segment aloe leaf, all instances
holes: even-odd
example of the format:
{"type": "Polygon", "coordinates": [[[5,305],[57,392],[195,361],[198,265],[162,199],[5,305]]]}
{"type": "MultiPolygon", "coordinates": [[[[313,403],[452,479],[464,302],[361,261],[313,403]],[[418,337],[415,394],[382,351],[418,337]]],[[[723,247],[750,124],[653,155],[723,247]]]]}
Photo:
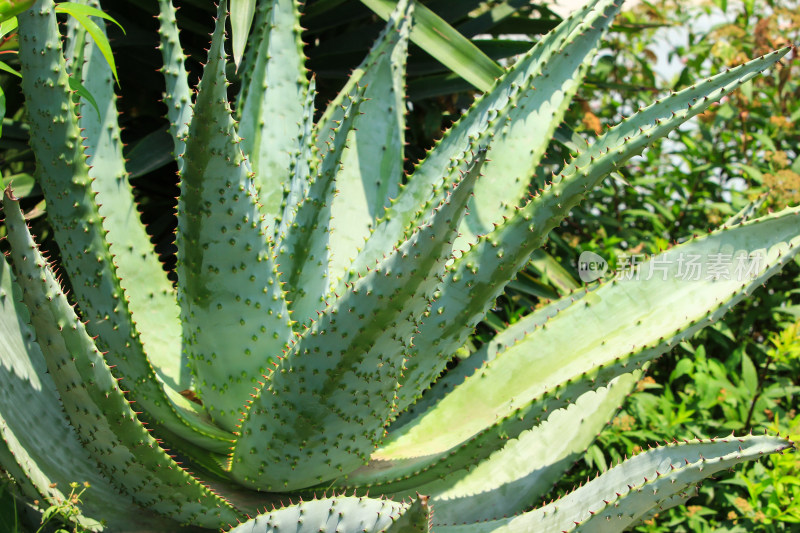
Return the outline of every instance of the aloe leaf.
{"type": "Polygon", "coordinates": [[[747,204],[737,213],[725,221],[725,225],[731,226],[749,220],[754,217],[765,203],[769,196],[769,192],[764,192],[755,199],[747,204]]]}
{"type": "Polygon", "coordinates": [[[137,417],[103,357],[65,296],[48,265],[39,252],[28,230],[17,202],[6,192],[3,201],[12,259],[25,304],[28,309],[38,345],[42,350],[47,368],[55,383],[72,427],[103,473],[118,489],[141,505],[180,522],[194,521],[208,527],[219,527],[236,519],[239,515],[235,509],[186,472],[162,449],[137,417]]]}
{"type": "Polygon", "coordinates": [[[159,13],[157,17],[159,24],[160,49],[162,54],[163,66],[161,70],[166,84],[164,96],[164,101],[167,107],[167,117],[170,124],[169,131],[173,138],[175,159],[180,173],[184,164],[183,154],[185,150],[185,141],[192,112],[192,92],[188,83],[188,76],[185,66],[185,56],[181,47],[174,6],[170,0],[159,0],[159,13]]]}
{"type": "Polygon", "coordinates": [[[690,118],[708,108],[714,102],[710,97],[720,98],[772,64],[785,54],[785,49],[744,64],[656,102],[610,130],[586,151],[577,155],[553,181],[523,207],[517,208],[488,233],[482,236],[450,267],[432,311],[415,338],[416,349],[404,378],[398,403],[403,408],[424,390],[443,369],[453,352],[460,347],[506,285],[524,265],[531,253],[541,245],[549,232],[568,214],[601,179],[650,144],[690,118]]]}
{"type": "Polygon", "coordinates": [[[366,461],[369,453],[383,436],[384,425],[392,414],[396,388],[413,332],[421,315],[426,311],[446,261],[451,257],[451,242],[480,169],[484,152],[480,151],[469,164],[469,171],[422,227],[393,253],[329,305],[314,324],[299,338],[266,378],[265,384],[249,406],[232,458],[231,473],[240,483],[266,490],[303,488],[336,477],[366,461]]]}
{"type": "Polygon", "coordinates": [[[75,73],[71,79],[83,80],[87,91],[97,97],[105,107],[96,114],[86,110],[84,97],[81,103],[84,107],[78,122],[83,131],[83,144],[86,148],[92,188],[95,192],[106,240],[109,246],[131,313],[149,360],[167,386],[179,391],[190,388],[189,368],[181,352],[181,329],[175,291],[156,255],[152,250],[150,239],[139,217],[128,178],[118,122],[112,74],[94,41],[84,41],[84,32],[77,32],[70,42],[73,52],[75,73]]]}
{"type": "Polygon", "coordinates": [[[241,150],[248,155],[260,201],[270,224],[282,214],[282,203],[288,191],[291,178],[289,170],[292,158],[303,132],[304,99],[308,86],[296,3],[292,0],[272,0],[259,3],[258,24],[254,30],[258,34],[257,53],[250,71],[244,80],[249,86],[243,87],[241,96],[244,100],[238,132],[241,142],[241,150]]]}
{"type": "Polygon", "coordinates": [[[107,295],[121,292],[100,221],[100,215],[94,206],[88,167],[85,163],[84,150],[80,142],[80,128],[74,114],[68,80],[52,3],[44,0],[19,17],[20,40],[31,44],[21,46],[20,53],[23,75],[22,83],[26,94],[28,107],[38,111],[30,113],[31,145],[38,161],[35,176],[47,199],[51,222],[64,259],[65,268],[72,278],[79,304],[87,319],[91,319],[107,342],[120,334],[109,330],[111,322],[121,329],[123,339],[118,344],[125,346],[134,330],[124,304],[119,306],[107,295]],[[109,326],[103,327],[104,318],[109,326]]]}
{"type": "MultiPolygon", "coordinates": [[[[414,1],[415,24],[411,34],[411,40],[450,69],[468,81],[481,91],[485,91],[492,87],[495,80],[503,74],[503,69],[483,53],[468,39],[420,2],[414,1]]],[[[397,2],[390,0],[360,0],[385,20],[389,20],[397,2]]]]}
{"type": "MultiPolygon", "coordinates": [[[[565,20],[552,32],[544,37],[509,69],[485,95],[475,101],[470,108],[436,144],[418,166],[385,214],[377,223],[372,236],[351,267],[351,273],[362,273],[364,268],[379,258],[413,226],[420,206],[429,200],[432,191],[438,190],[441,176],[447,175],[452,164],[475,139],[482,136],[488,140],[500,135],[505,143],[525,144],[524,155],[534,151],[530,158],[514,154],[511,159],[524,169],[536,164],[549,139],[542,137],[552,125],[553,112],[560,113],[568,102],[558,91],[551,95],[546,89],[562,88],[565,84],[568,91],[574,91],[584,60],[590,53],[617,7],[611,0],[597,0],[565,20]],[[523,123],[510,129],[505,126],[511,112],[523,123]],[[542,103],[547,108],[539,110],[535,105],[522,106],[529,98],[542,103]],[[539,78],[546,72],[555,80],[552,84],[547,78],[539,78]],[[546,128],[536,121],[541,119],[544,112],[546,128]],[[539,146],[529,140],[529,134],[539,141],[539,146]],[[523,136],[519,139],[509,137],[509,133],[523,136]],[[544,85],[540,91],[539,80],[544,85]]],[[[512,209],[528,186],[529,176],[519,176],[516,170],[514,187],[492,185],[496,188],[511,191],[504,205],[493,206],[502,212],[512,209]]],[[[462,225],[462,230],[471,234],[468,225],[462,225]]],[[[508,163],[498,162],[498,170],[508,163]]],[[[491,140],[490,150],[494,147],[497,141],[491,140]]],[[[494,197],[498,192],[490,192],[490,197],[494,197]]],[[[498,176],[491,176],[492,183],[498,176]]]]}
{"type": "Polygon", "coordinates": [[[197,98],[187,140],[178,211],[178,293],[185,346],[195,375],[197,392],[212,420],[231,432],[238,427],[245,401],[269,365],[283,350],[291,333],[289,314],[282,290],[265,221],[261,213],[250,167],[240,149],[240,142],[227,100],[223,40],[226,15],[226,2],[219,3],[217,22],[197,98]]]}
{"type": "MultiPolygon", "coordinates": [[[[312,170],[309,165],[296,159],[298,173],[292,182],[297,194],[291,194],[290,199],[300,198],[291,210],[287,209],[287,216],[281,223],[281,238],[277,246],[277,259],[282,280],[288,288],[286,296],[296,329],[303,330],[325,306],[325,297],[329,295],[330,281],[331,199],[335,193],[341,173],[341,163],[346,154],[352,150],[352,133],[364,99],[364,88],[360,90],[343,102],[347,105],[338,125],[333,129],[316,176],[306,183],[306,177],[312,170]]],[[[300,153],[313,153],[311,145],[300,153]]]]}
{"type": "Polygon", "coordinates": [[[417,493],[416,498],[404,511],[402,515],[394,520],[390,526],[386,529],[386,533],[429,533],[431,530],[431,525],[432,511],[428,497],[417,493]]]}
{"type": "MultiPolygon", "coordinates": [[[[535,57],[539,66],[523,84],[529,83],[532,88],[513,95],[496,117],[489,116],[488,126],[495,132],[489,148],[484,176],[469,207],[469,215],[465,219],[455,246],[457,250],[465,250],[481,236],[488,233],[507,216],[511,216],[529,192],[532,179],[553,136],[594,58],[600,42],[620,7],[613,2],[598,2],[586,15],[584,23],[576,27],[565,41],[551,48],[546,43],[535,57]]],[[[424,172],[432,171],[423,163],[418,170],[424,172]]],[[[554,45],[559,33],[553,33],[554,45]]]]}
{"type": "Polygon", "coordinates": [[[21,293],[4,258],[0,264],[0,468],[11,474],[17,484],[31,500],[41,498],[66,500],[71,482],[89,483],[92,489],[82,497],[81,514],[75,517],[77,524],[91,530],[98,529],[104,520],[110,528],[119,528],[134,521],[142,526],[157,529],[170,527],[169,521],[157,517],[135,505],[132,498],[118,494],[114,486],[99,473],[96,462],[78,439],[65,415],[52,377],[48,374],[43,355],[30,325],[30,315],[21,298],[21,293]]]}
{"type": "Polygon", "coordinates": [[[538,531],[543,533],[572,531],[607,533],[625,530],[640,517],[664,501],[668,502],[677,494],[717,472],[728,469],[742,462],[757,459],[766,454],[780,453],[793,447],[791,441],[778,437],[731,437],[707,441],[670,444],[642,453],[629,459],[559,500],[530,512],[499,520],[459,526],[438,526],[437,531],[449,533],[538,531]]]}
{"type": "Polygon", "coordinates": [[[569,468],[583,458],[586,450],[616,413],[642,376],[641,370],[615,378],[605,387],[585,393],[565,408],[557,410],[541,424],[521,434],[518,438],[510,440],[499,450],[473,468],[451,472],[432,484],[422,486],[416,491],[431,495],[433,505],[436,510],[434,524],[463,523],[497,519],[524,511],[547,494],[569,468]]]}
{"type": "Polygon", "coordinates": [[[684,488],[670,496],[659,501],[657,505],[653,507],[647,512],[639,516],[631,525],[634,526],[641,524],[647,521],[656,519],[659,515],[663,515],[665,511],[671,508],[686,504],[692,497],[699,495],[699,487],[703,484],[700,482],[690,484],[684,488]]]}
{"type": "Polygon", "coordinates": [[[285,533],[318,533],[322,531],[358,531],[364,533],[377,533],[390,530],[394,521],[401,520],[410,505],[381,499],[349,497],[343,495],[326,498],[303,501],[265,513],[233,528],[227,533],[258,533],[262,532],[285,533]]]}
{"type": "Polygon", "coordinates": [[[795,208],[697,238],[660,254],[641,266],[641,272],[653,275],[618,279],[597,288],[537,327],[537,322],[513,345],[458,386],[439,402],[404,427],[395,426],[387,441],[372,455],[371,464],[350,475],[346,484],[360,486],[395,480],[380,491],[403,490],[405,477],[413,472],[417,484],[486,457],[507,439],[515,437],[584,392],[602,386],[617,375],[637,368],[718,318],[795,256],[800,242],[796,226],[800,209],[795,208]],[[687,258],[692,256],[703,268],[685,280],[687,258]],[[721,259],[729,261],[715,280],[713,266],[721,259]],[[575,323],[580,325],[581,336],[575,336],[575,323]],[[439,431],[444,424],[449,432],[439,431]]]}
{"type": "Polygon", "coordinates": [[[19,17],[20,39],[28,44],[21,47],[20,56],[24,74],[22,82],[27,98],[26,105],[38,112],[30,114],[31,144],[37,159],[35,177],[45,195],[49,216],[62,256],[62,264],[69,275],[83,318],[88,321],[87,328],[103,351],[108,351],[108,361],[123,378],[131,398],[139,403],[155,423],[161,424],[180,434],[191,435],[213,448],[228,445],[230,436],[202,420],[187,401],[176,398],[169,400],[168,392],[147,359],[136,327],[133,322],[102,223],[102,217],[96,205],[81,138],[80,125],[71,109],[72,103],[66,68],[51,1],[41,0],[37,5],[19,17]]]}
{"type": "MultiPolygon", "coordinates": [[[[299,140],[297,148],[294,152],[290,166],[291,180],[284,210],[275,234],[276,247],[280,248],[284,239],[291,237],[289,227],[294,224],[297,214],[298,206],[307,199],[311,182],[317,175],[320,152],[316,145],[317,137],[314,120],[315,108],[314,102],[316,95],[316,81],[312,76],[304,100],[304,110],[302,124],[302,134],[299,140]]],[[[327,153],[330,148],[326,147],[322,153],[327,153]]],[[[330,138],[337,138],[334,133],[330,138]]],[[[327,273],[327,266],[324,272],[327,273]]]]}
{"type": "MultiPolygon", "coordinates": [[[[490,340],[468,356],[460,360],[456,366],[450,369],[434,382],[416,402],[410,405],[393,422],[388,431],[392,433],[395,429],[411,423],[414,419],[431,408],[467,378],[526,336],[528,332],[544,324],[562,310],[568,308],[578,300],[584,297],[598,287],[594,286],[573,291],[556,300],[550,301],[501,331],[490,340]]],[[[408,366],[413,365],[412,360],[408,366]]]]}
{"type": "Polygon", "coordinates": [[[330,238],[331,256],[331,272],[339,276],[356,256],[369,236],[373,220],[382,215],[390,199],[397,196],[403,174],[405,115],[405,74],[408,40],[411,29],[413,2],[401,0],[390,16],[388,23],[364,60],[351,74],[346,85],[329,105],[319,122],[318,131],[323,135],[339,121],[343,114],[342,99],[347,95],[353,95],[362,87],[366,88],[364,95],[367,100],[360,107],[364,117],[356,117],[353,133],[348,141],[350,149],[342,161],[342,170],[337,177],[337,195],[333,198],[332,213],[333,221],[330,238]]]}

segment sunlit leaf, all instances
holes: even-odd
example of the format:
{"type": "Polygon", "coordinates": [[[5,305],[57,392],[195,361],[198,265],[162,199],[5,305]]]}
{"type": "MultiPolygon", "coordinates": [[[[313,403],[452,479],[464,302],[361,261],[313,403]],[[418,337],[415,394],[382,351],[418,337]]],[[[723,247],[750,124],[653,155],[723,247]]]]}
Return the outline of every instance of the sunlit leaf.
{"type": "Polygon", "coordinates": [[[0,0],[0,21],[6,21],[11,19],[20,13],[30,8],[35,2],[35,0],[0,0]]]}
{"type": "MultiPolygon", "coordinates": [[[[491,87],[495,80],[503,74],[503,69],[480,50],[474,44],[437,15],[419,2],[415,2],[414,13],[414,24],[411,34],[411,40],[436,59],[480,90],[485,91],[491,87]]],[[[397,4],[393,0],[360,0],[368,7],[386,21],[397,4]]]]}
{"type": "Polygon", "coordinates": [[[117,25],[124,33],[124,28],[114,19],[100,10],[93,7],[69,2],[56,5],[56,12],[62,13],[66,13],[74,17],[89,34],[108,63],[118,85],[119,83],[116,67],[110,44],[107,37],[100,27],[88,17],[94,16],[108,20],[117,25]]]}
{"type": "Polygon", "coordinates": [[[97,103],[95,99],[85,86],[82,85],[79,80],[73,77],[69,77],[68,81],[70,88],[74,91],[81,97],[85,99],[92,105],[99,115],[100,111],[97,103]]]}

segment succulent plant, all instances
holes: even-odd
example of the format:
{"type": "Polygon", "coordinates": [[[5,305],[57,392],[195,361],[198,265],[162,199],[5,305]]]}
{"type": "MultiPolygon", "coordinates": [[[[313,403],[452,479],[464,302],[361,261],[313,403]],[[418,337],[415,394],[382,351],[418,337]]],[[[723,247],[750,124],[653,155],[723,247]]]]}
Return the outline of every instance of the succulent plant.
{"type": "Polygon", "coordinates": [[[657,101],[605,133],[534,192],[530,189],[546,148],[618,7],[611,0],[595,0],[541,39],[480,97],[407,177],[404,173],[404,68],[414,4],[400,0],[370,54],[315,122],[314,78],[305,69],[297,7],[293,0],[261,0],[241,69],[242,87],[234,103],[228,100],[225,45],[226,1],[221,1],[204,72],[196,91],[189,90],[171,2],[159,0],[167,111],[180,175],[177,284],[170,282],[141,223],[126,175],[111,72],[99,49],[73,22],[63,45],[51,0],[40,0],[19,18],[23,85],[37,170],[61,260],[54,265],[42,257],[10,188],[3,199],[10,261],[2,263],[0,370],[0,464],[28,498],[58,497],[71,481],[91,483],[79,521],[85,528],[115,531],[175,530],[179,525],[218,528],[247,520],[234,531],[480,531],[618,531],[688,498],[703,478],[737,463],[792,447],[786,438],[748,436],[665,444],[623,462],[559,500],[530,511],[609,420],[651,360],[719,317],[793,257],[800,241],[798,208],[735,224],[670,248],[626,275],[592,285],[538,308],[472,353],[464,349],[475,327],[533,252],[588,191],[632,156],[781,58],[788,50],[773,52],[657,101]],[[99,106],[73,105],[68,76],[78,77],[99,106]],[[703,268],[688,276],[686,258],[703,268]]]}

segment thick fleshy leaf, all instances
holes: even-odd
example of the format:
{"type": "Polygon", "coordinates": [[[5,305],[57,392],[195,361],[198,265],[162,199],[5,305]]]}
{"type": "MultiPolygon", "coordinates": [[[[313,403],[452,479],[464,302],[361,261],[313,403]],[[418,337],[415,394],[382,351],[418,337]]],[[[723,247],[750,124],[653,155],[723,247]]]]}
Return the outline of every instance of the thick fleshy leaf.
{"type": "Polygon", "coordinates": [[[581,532],[614,533],[625,530],[638,521],[640,517],[660,506],[670,506],[674,497],[682,493],[702,480],[745,461],[757,459],[767,454],[780,453],[793,447],[791,441],[778,437],[731,437],[706,441],[669,444],[647,451],[625,461],[566,496],[548,505],[520,515],[499,520],[462,525],[438,526],[436,530],[445,533],[502,532],[506,533],[535,531],[543,533],[581,532]]]}
{"type": "MultiPolygon", "coordinates": [[[[618,8],[612,0],[597,0],[564,21],[523,56],[492,86],[491,90],[475,101],[470,108],[437,143],[420,163],[385,214],[377,223],[373,234],[351,267],[351,276],[361,273],[413,227],[423,205],[441,190],[441,177],[448,174],[453,163],[476,138],[483,137],[490,148],[504,154],[512,151],[513,157],[504,156],[496,164],[498,174],[488,177],[491,185],[478,185],[487,193],[487,203],[483,202],[478,195],[471,201],[470,213],[462,224],[461,233],[473,236],[479,229],[467,221],[480,215],[484,225],[502,221],[502,215],[513,211],[527,191],[530,170],[538,163],[549,140],[547,132],[555,128],[595,49],[598,40],[618,8]],[[505,176],[508,166],[513,167],[512,175],[505,176]],[[495,201],[497,195],[505,195],[502,201],[495,201]],[[497,185],[497,179],[502,179],[502,185],[497,185]],[[520,143],[526,148],[519,152],[520,143]],[[519,124],[511,122],[513,116],[519,124]]],[[[494,163],[487,154],[487,169],[494,163]]],[[[463,236],[457,248],[463,249],[465,244],[463,236]]]]}
{"type": "Polygon", "coordinates": [[[274,232],[291,179],[290,169],[293,155],[297,149],[303,133],[304,115],[304,97],[308,90],[308,85],[296,2],[292,0],[270,0],[259,2],[254,29],[255,46],[254,57],[243,80],[241,110],[238,134],[241,139],[241,150],[248,156],[263,212],[274,232]]]}
{"type": "Polygon", "coordinates": [[[192,92],[189,86],[187,72],[185,66],[185,56],[181,47],[174,7],[171,0],[159,0],[159,13],[157,17],[159,24],[160,49],[163,62],[162,72],[166,84],[164,96],[164,101],[167,107],[167,115],[170,125],[169,130],[173,140],[174,147],[173,151],[180,171],[184,163],[183,155],[185,148],[185,140],[192,112],[192,92]]]}
{"type": "Polygon", "coordinates": [[[363,87],[365,101],[360,107],[361,115],[355,118],[353,134],[348,137],[349,150],[342,159],[342,169],[336,181],[337,193],[332,202],[331,215],[333,222],[330,229],[331,272],[340,278],[369,237],[375,219],[382,216],[391,199],[397,196],[403,175],[405,116],[405,71],[408,41],[412,25],[413,1],[401,0],[393,11],[385,28],[362,63],[352,72],[346,85],[339,94],[329,105],[318,125],[318,133],[323,135],[343,118],[344,108],[341,103],[346,96],[353,96],[363,87]]]}
{"type": "MultiPolygon", "coordinates": [[[[329,295],[331,283],[330,247],[332,219],[331,215],[333,200],[342,171],[342,159],[352,151],[351,134],[364,101],[364,89],[346,98],[341,105],[346,106],[337,126],[331,129],[317,174],[307,181],[312,168],[307,162],[297,162],[296,168],[298,173],[293,180],[293,191],[288,198],[296,204],[287,207],[285,219],[281,221],[280,238],[277,247],[277,260],[281,277],[287,289],[287,298],[295,330],[303,331],[325,306],[325,298],[329,295]]],[[[310,145],[300,153],[314,154],[310,145]]]]}
{"type": "Polygon", "coordinates": [[[83,323],[76,315],[49,267],[39,252],[28,230],[17,202],[6,192],[3,202],[14,268],[39,346],[62,401],[63,407],[78,438],[97,463],[101,471],[119,491],[134,499],[138,504],[181,522],[192,522],[209,527],[218,527],[237,518],[239,514],[229,503],[219,497],[184,470],[163,450],[139,420],[83,323]]]}
{"type": "Polygon", "coordinates": [[[240,143],[227,101],[223,42],[226,3],[219,3],[217,23],[197,98],[187,140],[178,211],[178,290],[185,348],[188,353],[195,375],[197,393],[212,419],[230,432],[238,426],[245,403],[267,366],[281,354],[291,334],[289,315],[281,286],[266,222],[262,216],[250,167],[240,149],[240,143]]]}
{"type": "Polygon", "coordinates": [[[246,45],[255,13],[256,4],[256,0],[231,0],[231,7],[230,12],[232,33],[231,42],[234,63],[238,69],[243,56],[246,45]]]}
{"type": "Polygon", "coordinates": [[[537,320],[527,324],[526,334],[420,416],[401,427],[393,426],[391,436],[372,456],[370,465],[351,474],[346,484],[358,486],[392,481],[380,491],[398,491],[408,486],[407,477],[413,473],[414,484],[438,478],[442,474],[484,458],[552,412],[577,398],[581,393],[605,385],[609,380],[655,357],[718,318],[792,258],[800,248],[797,226],[800,209],[795,208],[696,238],[663,253],[642,264],[638,274],[613,280],[579,299],[542,324],[537,320]],[[580,325],[581,336],[575,336],[576,324],[580,325]]]}
{"type": "MultiPolygon", "coordinates": [[[[135,205],[123,157],[114,90],[114,79],[109,65],[92,39],[87,39],[84,30],[71,21],[70,44],[74,77],[82,81],[87,91],[104,106],[96,113],[82,100],[78,125],[82,128],[92,189],[97,193],[96,199],[105,234],[130,311],[149,359],[167,385],[178,391],[190,388],[189,369],[181,354],[181,331],[175,291],[155,253],[135,205]]],[[[98,0],[84,0],[87,5],[99,8],[98,0]]],[[[105,28],[99,29],[105,36],[105,28]]]]}
{"type": "Polygon", "coordinates": [[[118,531],[126,531],[126,526],[136,523],[140,526],[156,529],[170,527],[172,521],[159,518],[136,506],[132,498],[118,494],[113,484],[100,474],[96,463],[71,428],[29,321],[30,315],[21,298],[21,292],[14,281],[8,263],[3,259],[0,263],[0,441],[0,467],[11,475],[29,499],[46,498],[64,500],[69,493],[69,483],[89,483],[92,489],[82,497],[81,514],[75,518],[77,523],[90,530],[99,529],[101,521],[118,531]]]}
{"type": "Polygon", "coordinates": [[[575,157],[558,177],[524,206],[503,217],[486,235],[476,238],[475,242],[450,268],[429,317],[423,323],[415,339],[416,349],[402,383],[399,404],[402,409],[426,388],[444,368],[452,353],[465,342],[472,329],[487,312],[494,301],[527,261],[533,251],[541,245],[548,234],[604,177],[652,142],[662,137],[693,116],[707,109],[713,102],[712,98],[720,98],[777,61],[787,50],[782,50],[744,64],[670,96],[642,110],[606,133],[591,148],[575,157]]]}
{"type": "Polygon", "coordinates": [[[446,262],[451,256],[451,244],[483,161],[483,150],[464,163],[468,167],[464,177],[419,230],[365,276],[329,304],[319,318],[296,342],[266,378],[266,382],[249,407],[232,458],[231,473],[243,484],[269,491],[302,488],[337,477],[364,463],[384,434],[384,426],[392,415],[397,385],[410,346],[411,338],[421,316],[428,308],[446,262]]]}
{"type": "Polygon", "coordinates": [[[69,89],[67,68],[61,52],[61,41],[51,0],[40,0],[33,8],[20,15],[21,62],[24,74],[23,85],[30,113],[31,144],[37,160],[35,176],[45,195],[49,220],[61,253],[62,264],[71,281],[83,319],[88,320],[87,328],[118,373],[130,395],[155,423],[161,424],[179,434],[191,435],[211,448],[229,446],[229,437],[200,418],[191,403],[164,387],[147,358],[117,273],[114,257],[108,244],[84,152],[78,120],[73,111],[72,96],[69,89]]]}
{"type": "Polygon", "coordinates": [[[434,524],[473,522],[497,519],[524,511],[547,494],[569,468],[582,458],[586,450],[619,409],[643,374],[639,371],[617,377],[606,387],[584,393],[572,404],[553,413],[541,424],[509,441],[499,450],[473,468],[451,472],[432,484],[420,486],[417,492],[431,495],[436,514],[434,524]]]}
{"type": "Polygon", "coordinates": [[[265,513],[231,529],[227,533],[318,533],[322,531],[375,533],[389,531],[393,523],[404,516],[410,506],[388,500],[350,497],[342,496],[304,501],[265,513]]]}

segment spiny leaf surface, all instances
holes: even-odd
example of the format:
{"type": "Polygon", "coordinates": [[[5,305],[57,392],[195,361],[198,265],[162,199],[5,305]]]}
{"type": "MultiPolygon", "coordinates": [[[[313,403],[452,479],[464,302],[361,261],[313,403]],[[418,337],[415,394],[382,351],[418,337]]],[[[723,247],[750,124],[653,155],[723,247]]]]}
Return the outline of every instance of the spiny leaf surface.
{"type": "Polygon", "coordinates": [[[131,497],[140,505],[182,522],[192,522],[209,527],[217,527],[238,517],[238,511],[186,472],[163,450],[139,420],[83,324],[76,315],[30,235],[18,205],[7,192],[3,199],[13,263],[36,337],[71,424],[82,443],[95,460],[106,477],[123,493],[131,497]]]}
{"type": "Polygon", "coordinates": [[[232,475],[242,483],[268,490],[301,488],[342,475],[367,460],[369,453],[383,436],[384,425],[392,413],[396,388],[413,333],[420,316],[429,306],[431,297],[451,252],[451,242],[482,163],[482,152],[476,155],[469,171],[423,227],[375,268],[330,304],[315,323],[298,339],[285,358],[281,359],[250,407],[232,458],[232,475]]]}
{"type": "Polygon", "coordinates": [[[245,79],[249,86],[242,89],[243,102],[238,133],[242,140],[240,149],[247,154],[254,174],[254,180],[264,212],[271,224],[281,214],[284,197],[288,190],[291,177],[289,173],[291,159],[303,131],[304,97],[308,89],[297,7],[295,0],[272,0],[259,2],[254,31],[258,39],[257,48],[250,71],[245,79]]]}
{"type": "Polygon", "coordinates": [[[185,347],[192,363],[198,395],[212,419],[230,432],[238,426],[243,406],[270,362],[281,353],[291,334],[289,315],[281,286],[265,221],[261,213],[250,167],[241,150],[226,95],[224,43],[225,4],[223,0],[219,6],[217,24],[201,82],[187,141],[178,212],[178,286],[185,347]]]}

